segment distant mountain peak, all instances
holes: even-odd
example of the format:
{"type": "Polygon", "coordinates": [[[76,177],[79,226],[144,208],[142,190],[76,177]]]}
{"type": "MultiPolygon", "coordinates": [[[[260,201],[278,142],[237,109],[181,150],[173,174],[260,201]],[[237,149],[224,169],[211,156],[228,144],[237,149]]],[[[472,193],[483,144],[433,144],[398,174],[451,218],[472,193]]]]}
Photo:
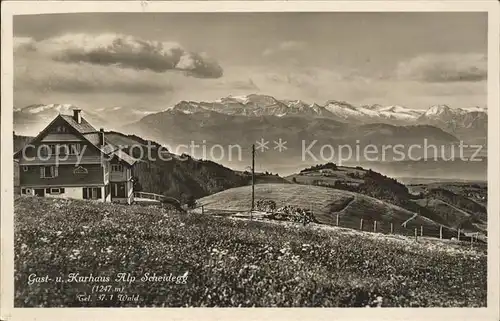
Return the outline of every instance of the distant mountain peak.
{"type": "Polygon", "coordinates": [[[71,104],[66,103],[62,104],[54,103],[51,104],[33,104],[17,110],[18,111],[24,113],[36,114],[49,111],[61,113],[67,113],[72,110],[80,108],[71,104]]]}
{"type": "Polygon", "coordinates": [[[450,107],[447,105],[443,104],[441,105],[434,105],[429,108],[424,114],[424,115],[429,116],[433,115],[434,116],[440,115],[448,113],[454,113],[450,107]]]}
{"type": "Polygon", "coordinates": [[[467,112],[478,112],[487,113],[487,108],[477,106],[474,106],[470,107],[463,108],[461,109],[467,112]]]}
{"type": "Polygon", "coordinates": [[[343,107],[346,107],[352,109],[357,109],[354,106],[349,103],[345,101],[332,100],[328,100],[325,104],[325,106],[330,105],[335,105],[343,107]]]}
{"type": "Polygon", "coordinates": [[[383,108],[385,107],[379,104],[373,104],[371,105],[362,105],[361,107],[366,109],[375,110],[380,110],[378,109],[383,108]]]}
{"type": "Polygon", "coordinates": [[[397,105],[392,105],[384,107],[379,107],[378,110],[381,111],[399,112],[406,112],[411,109],[409,109],[403,106],[397,105]]]}

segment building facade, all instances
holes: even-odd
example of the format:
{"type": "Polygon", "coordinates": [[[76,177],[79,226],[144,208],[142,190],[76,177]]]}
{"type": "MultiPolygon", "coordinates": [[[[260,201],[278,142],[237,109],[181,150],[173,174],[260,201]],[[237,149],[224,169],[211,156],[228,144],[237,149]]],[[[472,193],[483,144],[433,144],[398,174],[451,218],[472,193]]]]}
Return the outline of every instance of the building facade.
{"type": "Polygon", "coordinates": [[[59,115],[30,142],[14,154],[14,161],[18,163],[19,190],[21,194],[48,197],[70,198],[99,200],[105,202],[117,202],[130,204],[133,200],[133,167],[136,161],[124,151],[107,140],[103,128],[99,132],[82,117],[81,110],[73,110],[73,115],[59,115]]]}

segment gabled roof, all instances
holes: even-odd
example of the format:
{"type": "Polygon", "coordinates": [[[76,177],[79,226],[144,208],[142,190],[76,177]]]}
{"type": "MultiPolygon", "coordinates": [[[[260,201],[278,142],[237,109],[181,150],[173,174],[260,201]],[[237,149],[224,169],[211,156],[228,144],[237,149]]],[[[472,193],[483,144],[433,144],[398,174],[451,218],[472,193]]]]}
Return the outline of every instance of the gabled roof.
{"type": "MultiPolygon", "coordinates": [[[[102,152],[106,155],[113,155],[126,162],[127,164],[132,165],[138,161],[132,157],[112,144],[105,138],[105,143],[103,146],[99,146],[99,132],[86,120],[82,117],[80,123],[76,122],[72,115],[65,115],[59,114],[56,118],[47,125],[35,138],[30,141],[30,143],[37,139],[46,132],[47,129],[59,118],[63,119],[66,123],[76,130],[83,138],[102,152]]],[[[22,149],[16,152],[14,155],[15,159],[22,149]]]]}
{"type": "Polygon", "coordinates": [[[74,116],[60,114],[59,116],[63,118],[66,122],[76,130],[82,134],[90,133],[94,133],[98,131],[87,121],[82,117],[80,123],[77,123],[73,117],[74,116]]]}
{"type": "Polygon", "coordinates": [[[123,151],[121,150],[117,150],[112,153],[115,155],[120,159],[127,163],[129,165],[134,165],[137,161],[137,160],[123,151]]]}
{"type": "Polygon", "coordinates": [[[114,151],[119,149],[118,147],[112,144],[105,138],[106,145],[105,143],[105,145],[101,147],[101,151],[106,154],[110,154],[114,151]]]}

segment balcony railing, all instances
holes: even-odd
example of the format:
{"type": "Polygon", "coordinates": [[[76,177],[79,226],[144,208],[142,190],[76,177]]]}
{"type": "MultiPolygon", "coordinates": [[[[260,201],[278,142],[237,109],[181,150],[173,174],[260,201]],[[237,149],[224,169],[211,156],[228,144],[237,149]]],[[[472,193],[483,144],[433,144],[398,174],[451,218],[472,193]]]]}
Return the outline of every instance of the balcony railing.
{"type": "Polygon", "coordinates": [[[145,192],[134,192],[134,198],[145,199],[161,202],[165,201],[169,201],[173,203],[181,204],[180,201],[172,197],[162,195],[153,193],[145,192]]]}

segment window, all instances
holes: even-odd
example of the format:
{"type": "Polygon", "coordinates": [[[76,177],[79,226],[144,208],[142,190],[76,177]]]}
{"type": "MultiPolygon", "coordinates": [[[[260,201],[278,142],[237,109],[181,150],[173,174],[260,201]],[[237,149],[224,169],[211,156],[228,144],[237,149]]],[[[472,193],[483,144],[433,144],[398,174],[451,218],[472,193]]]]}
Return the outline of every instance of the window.
{"type": "Polygon", "coordinates": [[[40,146],[41,150],[41,155],[46,156],[56,155],[57,149],[57,145],[53,144],[46,144],[40,146]]]}
{"type": "Polygon", "coordinates": [[[58,155],[62,155],[71,154],[71,147],[66,144],[47,144],[49,145],[44,145],[42,151],[42,155],[46,156],[51,155],[53,156],[58,155]]]}
{"type": "Polygon", "coordinates": [[[101,189],[100,187],[95,187],[93,188],[83,188],[83,199],[101,199],[102,196],[101,189]]]}
{"type": "Polygon", "coordinates": [[[126,192],[125,183],[112,183],[111,189],[111,193],[112,197],[125,198],[126,196],[126,192]]]}
{"type": "Polygon", "coordinates": [[[51,132],[54,133],[66,133],[68,132],[68,128],[66,126],[62,125],[60,125],[52,127],[51,132]]]}
{"type": "Polygon", "coordinates": [[[80,145],[81,144],[73,143],[71,144],[69,144],[69,154],[72,155],[79,155],[81,150],[80,145]]]}
{"type": "Polygon", "coordinates": [[[56,129],[57,132],[61,133],[65,133],[67,132],[67,128],[64,126],[57,126],[56,129]]]}
{"type": "Polygon", "coordinates": [[[62,194],[64,193],[64,188],[50,188],[48,192],[46,192],[53,195],[62,194]]]}
{"type": "Polygon", "coordinates": [[[56,150],[57,148],[57,155],[66,155],[70,154],[69,146],[65,144],[58,144],[56,150]]]}
{"type": "Polygon", "coordinates": [[[112,172],[122,172],[123,170],[123,166],[119,164],[112,164],[111,167],[112,172]]]}
{"type": "Polygon", "coordinates": [[[42,156],[46,156],[50,155],[50,153],[51,149],[49,145],[41,145],[40,148],[41,154],[42,156]]]}
{"type": "Polygon", "coordinates": [[[57,145],[53,144],[49,145],[48,144],[50,151],[50,155],[57,155],[57,150],[58,152],[57,145]]]}
{"type": "Polygon", "coordinates": [[[23,166],[23,171],[26,172],[28,171],[28,166],[23,166]]]}
{"type": "Polygon", "coordinates": [[[33,195],[33,189],[31,188],[22,188],[21,190],[21,194],[29,195],[33,195]]]}
{"type": "Polygon", "coordinates": [[[40,169],[40,178],[53,178],[58,176],[58,167],[56,166],[41,166],[40,169]]]}

